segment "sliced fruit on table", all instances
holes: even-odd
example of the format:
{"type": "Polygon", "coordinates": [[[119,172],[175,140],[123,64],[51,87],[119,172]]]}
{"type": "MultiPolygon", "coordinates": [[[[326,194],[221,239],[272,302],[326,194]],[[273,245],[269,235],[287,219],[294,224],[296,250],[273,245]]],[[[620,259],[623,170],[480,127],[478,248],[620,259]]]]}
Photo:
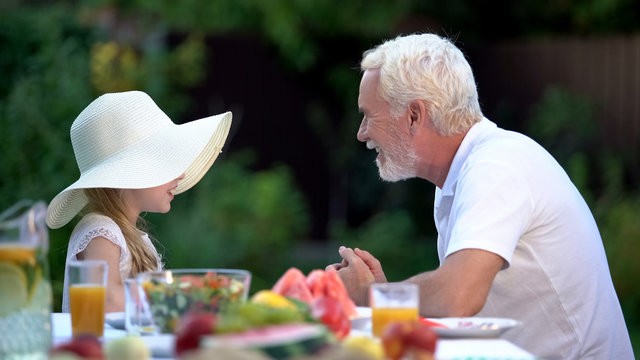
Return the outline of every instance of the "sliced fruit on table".
{"type": "Polygon", "coordinates": [[[313,269],[306,277],[298,268],[292,267],[285,272],[278,280],[271,290],[284,296],[296,299],[307,303],[311,303],[313,299],[323,295],[330,296],[339,300],[347,316],[352,317],[357,315],[357,310],[355,304],[349,296],[345,287],[336,269],[330,268],[326,270],[313,269]]]}
{"type": "Polygon", "coordinates": [[[311,311],[312,315],[323,323],[335,334],[338,339],[343,339],[350,333],[351,327],[351,322],[342,307],[338,299],[327,295],[321,295],[314,299],[311,304],[311,311]]]}
{"type": "Polygon", "coordinates": [[[306,276],[298,269],[293,267],[286,271],[273,287],[272,291],[287,297],[293,298],[304,302],[309,303],[314,299],[307,284],[306,276]]]}
{"type": "Polygon", "coordinates": [[[334,268],[330,268],[325,272],[326,276],[326,294],[333,297],[337,298],[340,302],[346,315],[349,317],[353,317],[358,314],[357,309],[354,302],[349,296],[344,284],[340,278],[338,272],[334,268]]]}
{"type": "Polygon", "coordinates": [[[297,268],[291,267],[281,276],[272,288],[273,291],[281,294],[291,287],[293,283],[300,279],[306,279],[305,275],[297,268]]]}
{"type": "Polygon", "coordinates": [[[287,359],[297,356],[310,355],[321,351],[331,345],[334,340],[333,336],[328,332],[324,326],[317,324],[292,323],[288,324],[273,325],[260,328],[251,329],[244,332],[224,335],[216,335],[203,338],[202,343],[205,348],[216,348],[235,347],[245,349],[253,349],[258,350],[274,359],[287,359]]]}
{"type": "Polygon", "coordinates": [[[324,270],[314,269],[309,274],[306,279],[306,281],[311,293],[314,298],[321,295],[324,295],[326,291],[326,287],[327,283],[326,278],[326,274],[324,270]]]}
{"type": "Polygon", "coordinates": [[[256,303],[268,305],[273,307],[284,308],[297,309],[297,306],[290,300],[286,298],[286,297],[271,290],[261,290],[254,294],[251,298],[251,302],[256,303]]]}
{"type": "Polygon", "coordinates": [[[406,356],[410,358],[432,359],[435,352],[438,338],[437,333],[429,326],[417,321],[399,321],[388,324],[384,329],[381,341],[387,358],[394,360],[399,360],[406,356]]]}
{"type": "Polygon", "coordinates": [[[4,317],[20,309],[26,305],[28,297],[27,284],[27,279],[21,268],[13,264],[0,262],[0,295],[0,317],[4,317]]]}
{"type": "Polygon", "coordinates": [[[0,246],[0,262],[23,263],[28,264],[33,266],[36,262],[36,249],[32,248],[17,246],[0,246]]]}
{"type": "Polygon", "coordinates": [[[322,322],[340,339],[348,335],[351,329],[350,318],[357,315],[357,310],[336,270],[330,267],[327,271],[317,269],[313,270],[306,277],[298,268],[292,267],[286,271],[273,287],[272,291],[281,295],[305,302],[310,306],[312,316],[322,322]]]}
{"type": "Polygon", "coordinates": [[[201,337],[203,336],[213,334],[217,321],[216,315],[209,313],[204,313],[191,312],[183,316],[180,320],[175,333],[175,353],[179,356],[186,352],[198,349],[201,337]]]}

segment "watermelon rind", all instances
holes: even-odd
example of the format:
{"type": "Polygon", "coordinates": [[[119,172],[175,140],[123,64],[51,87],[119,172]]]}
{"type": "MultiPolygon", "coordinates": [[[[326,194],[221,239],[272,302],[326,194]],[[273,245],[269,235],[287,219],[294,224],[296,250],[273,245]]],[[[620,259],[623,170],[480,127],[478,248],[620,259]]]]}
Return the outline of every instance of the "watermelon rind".
{"type": "Polygon", "coordinates": [[[335,337],[325,326],[317,324],[298,323],[296,324],[289,324],[268,326],[258,329],[253,329],[242,333],[223,335],[212,335],[201,338],[200,346],[204,348],[229,347],[235,347],[260,351],[277,360],[282,360],[301,355],[315,354],[330,346],[336,342],[335,337]]]}

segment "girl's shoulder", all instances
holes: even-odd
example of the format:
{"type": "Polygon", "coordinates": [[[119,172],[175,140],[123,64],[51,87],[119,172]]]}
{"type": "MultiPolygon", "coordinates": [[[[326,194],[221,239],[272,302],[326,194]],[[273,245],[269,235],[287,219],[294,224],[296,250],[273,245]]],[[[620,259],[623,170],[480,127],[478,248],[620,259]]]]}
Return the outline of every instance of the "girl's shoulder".
{"type": "Polygon", "coordinates": [[[107,216],[97,213],[89,213],[84,215],[74,228],[74,232],[83,232],[90,231],[96,229],[102,228],[110,230],[115,231],[120,234],[123,234],[119,227],[114,220],[107,216]]]}
{"type": "Polygon", "coordinates": [[[112,224],[115,226],[117,226],[114,220],[113,220],[109,217],[98,213],[92,212],[84,215],[81,219],[76,226],[77,227],[78,227],[82,225],[95,224],[112,224]]]}
{"type": "Polygon", "coordinates": [[[104,237],[120,247],[126,247],[126,243],[124,235],[119,227],[110,217],[95,213],[89,213],[82,218],[75,227],[70,238],[70,245],[76,244],[83,249],[93,238],[100,237],[104,237]]]}

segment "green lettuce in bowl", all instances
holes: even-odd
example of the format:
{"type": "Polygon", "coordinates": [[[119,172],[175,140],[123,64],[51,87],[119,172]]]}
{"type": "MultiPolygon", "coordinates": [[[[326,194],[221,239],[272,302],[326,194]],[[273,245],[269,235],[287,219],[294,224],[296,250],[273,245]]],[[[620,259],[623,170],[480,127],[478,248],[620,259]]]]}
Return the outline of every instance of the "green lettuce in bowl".
{"type": "Polygon", "coordinates": [[[238,302],[245,302],[248,296],[251,279],[250,271],[237,269],[176,269],[160,271],[146,272],[137,275],[137,280],[144,291],[148,300],[154,323],[158,331],[162,333],[173,333],[177,326],[180,318],[188,312],[195,311],[216,313],[222,310],[231,303],[238,302]]]}

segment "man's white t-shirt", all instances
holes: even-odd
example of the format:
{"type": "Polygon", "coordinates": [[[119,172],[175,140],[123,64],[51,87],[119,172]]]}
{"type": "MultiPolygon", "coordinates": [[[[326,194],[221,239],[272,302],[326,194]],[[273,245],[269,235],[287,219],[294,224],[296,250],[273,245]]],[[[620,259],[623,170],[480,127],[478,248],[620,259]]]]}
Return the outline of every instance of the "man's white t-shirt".
{"type": "Polygon", "coordinates": [[[469,130],[456,154],[442,189],[436,188],[434,216],[438,234],[438,253],[441,264],[448,255],[463,249],[483,249],[499,255],[505,260],[505,266],[497,274],[484,307],[477,316],[514,318],[523,324],[505,332],[504,337],[543,359],[633,359],[633,352],[619,302],[611,278],[600,234],[589,208],[563,169],[546,150],[525,135],[498,128],[492,121],[484,119],[469,130]]]}
{"type": "MultiPolygon", "coordinates": [[[[70,237],[67,252],[63,292],[62,312],[69,312],[69,289],[70,283],[68,271],[69,262],[77,260],[77,254],[83,251],[92,240],[97,237],[103,237],[120,247],[119,269],[122,281],[135,275],[132,272],[132,258],[124,236],[118,225],[109,217],[96,213],[89,213],[80,220],[74,229],[70,237]]],[[[152,252],[156,258],[159,271],[163,266],[161,258],[147,233],[142,233],[142,238],[145,244],[152,252]]]]}

